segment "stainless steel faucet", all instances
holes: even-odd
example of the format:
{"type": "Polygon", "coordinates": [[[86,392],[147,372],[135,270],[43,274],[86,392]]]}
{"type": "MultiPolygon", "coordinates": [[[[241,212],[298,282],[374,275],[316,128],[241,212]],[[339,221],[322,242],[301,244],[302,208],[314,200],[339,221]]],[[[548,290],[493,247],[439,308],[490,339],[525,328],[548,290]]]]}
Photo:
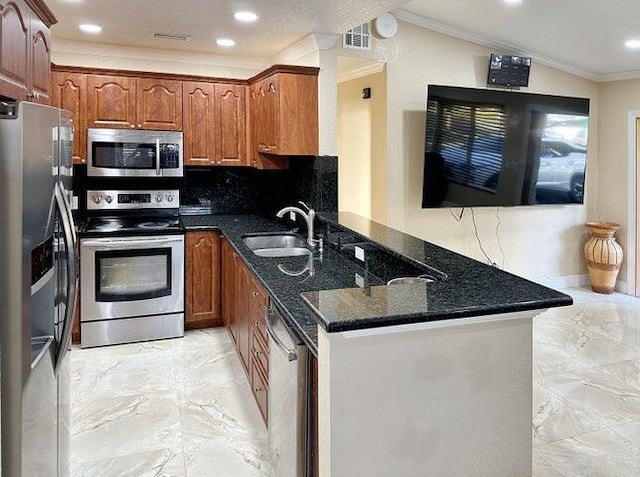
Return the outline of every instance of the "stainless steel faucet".
{"type": "Polygon", "coordinates": [[[306,209],[306,212],[300,208],[295,206],[285,207],[276,214],[278,218],[283,218],[285,214],[293,212],[300,215],[305,219],[307,226],[307,231],[308,235],[307,242],[312,249],[318,247],[319,251],[323,252],[323,239],[314,239],[314,229],[315,211],[309,207],[303,202],[300,201],[299,204],[306,209]]]}

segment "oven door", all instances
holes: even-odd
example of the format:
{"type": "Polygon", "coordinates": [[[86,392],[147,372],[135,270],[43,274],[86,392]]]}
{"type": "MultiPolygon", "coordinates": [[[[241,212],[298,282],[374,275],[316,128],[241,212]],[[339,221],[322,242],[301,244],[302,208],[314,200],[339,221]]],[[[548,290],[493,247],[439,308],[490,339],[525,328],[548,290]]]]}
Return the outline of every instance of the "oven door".
{"type": "Polygon", "coordinates": [[[153,131],[101,129],[88,129],[88,159],[87,176],[96,176],[174,177],[183,175],[183,137],[181,132],[169,131],[153,131]]]}
{"type": "Polygon", "coordinates": [[[81,321],[83,322],[184,312],[184,235],[167,235],[153,237],[111,238],[85,239],[81,240],[81,321]]]}

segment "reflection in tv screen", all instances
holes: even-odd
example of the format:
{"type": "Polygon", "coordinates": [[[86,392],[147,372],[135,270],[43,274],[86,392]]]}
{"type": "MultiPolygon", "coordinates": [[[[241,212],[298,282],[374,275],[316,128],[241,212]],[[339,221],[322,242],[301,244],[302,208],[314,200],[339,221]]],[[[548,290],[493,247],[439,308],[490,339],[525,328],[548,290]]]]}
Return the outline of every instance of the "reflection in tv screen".
{"type": "Polygon", "coordinates": [[[423,196],[423,207],[508,206],[548,204],[582,204],[584,200],[589,108],[589,99],[584,99],[490,90],[437,86],[430,86],[428,93],[423,196]]]}

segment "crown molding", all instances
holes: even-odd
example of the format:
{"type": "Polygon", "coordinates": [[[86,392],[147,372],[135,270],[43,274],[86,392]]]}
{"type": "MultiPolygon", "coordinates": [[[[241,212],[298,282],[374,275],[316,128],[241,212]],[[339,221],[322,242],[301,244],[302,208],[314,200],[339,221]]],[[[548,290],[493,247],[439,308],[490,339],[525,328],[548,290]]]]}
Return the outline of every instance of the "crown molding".
{"type": "Polygon", "coordinates": [[[531,57],[535,62],[573,75],[597,82],[602,81],[603,76],[566,63],[562,61],[524,49],[514,45],[496,40],[492,38],[470,32],[402,9],[397,9],[392,12],[398,19],[417,26],[473,43],[493,49],[508,54],[531,57]]]}
{"type": "Polygon", "coordinates": [[[333,48],[340,35],[336,34],[312,33],[303,38],[282,50],[271,58],[271,64],[289,64],[294,62],[307,55],[319,50],[327,50],[333,48]]]}
{"type": "Polygon", "coordinates": [[[338,74],[338,83],[344,82],[381,72],[384,70],[386,63],[377,61],[373,61],[364,65],[349,69],[345,71],[338,74]]]}
{"type": "Polygon", "coordinates": [[[600,75],[600,82],[609,82],[631,80],[640,79],[640,69],[635,71],[625,72],[609,74],[604,74],[600,75]]]}
{"type": "Polygon", "coordinates": [[[52,42],[52,50],[57,53],[92,56],[106,58],[129,59],[194,65],[193,64],[251,70],[257,72],[269,67],[273,64],[265,59],[249,57],[232,57],[185,51],[125,46],[54,38],[52,42]]]}

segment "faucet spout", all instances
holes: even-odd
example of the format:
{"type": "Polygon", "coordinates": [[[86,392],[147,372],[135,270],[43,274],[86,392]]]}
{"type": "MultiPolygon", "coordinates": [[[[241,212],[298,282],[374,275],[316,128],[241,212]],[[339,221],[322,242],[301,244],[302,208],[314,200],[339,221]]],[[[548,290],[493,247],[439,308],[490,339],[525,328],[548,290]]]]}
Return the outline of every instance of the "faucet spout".
{"type": "Polygon", "coordinates": [[[305,205],[308,209],[308,212],[294,206],[286,207],[280,210],[276,215],[278,218],[282,218],[288,213],[292,212],[298,214],[306,220],[308,236],[307,241],[308,245],[312,248],[316,248],[318,245],[321,252],[323,247],[322,239],[314,239],[314,222],[316,213],[315,213],[314,209],[309,208],[305,205]]]}

